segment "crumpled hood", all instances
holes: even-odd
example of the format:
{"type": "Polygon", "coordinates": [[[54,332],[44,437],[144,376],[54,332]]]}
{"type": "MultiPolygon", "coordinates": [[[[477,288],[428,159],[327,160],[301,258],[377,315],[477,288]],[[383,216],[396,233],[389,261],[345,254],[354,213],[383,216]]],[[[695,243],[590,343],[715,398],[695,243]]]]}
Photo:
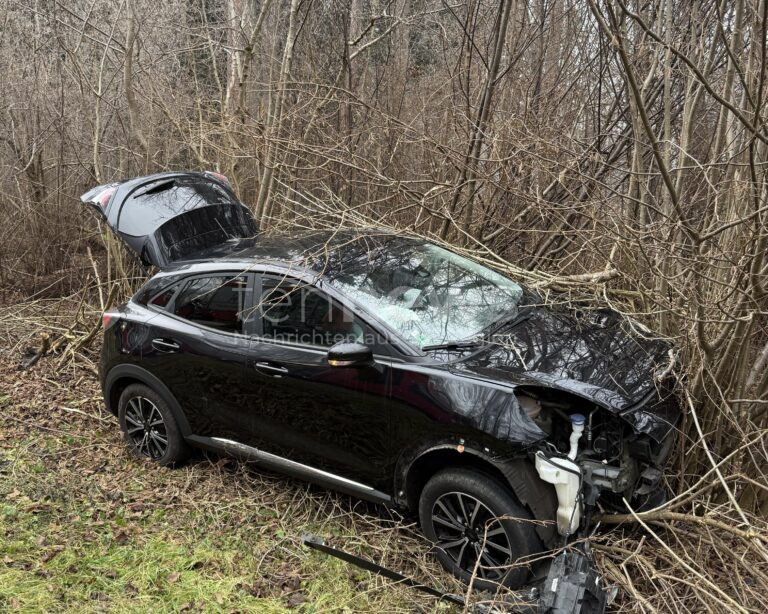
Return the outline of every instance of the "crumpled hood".
{"type": "Polygon", "coordinates": [[[661,391],[655,376],[669,367],[671,345],[663,340],[651,338],[615,312],[608,310],[586,311],[582,312],[561,308],[525,307],[518,321],[496,332],[493,342],[454,365],[454,369],[516,385],[536,385],[566,391],[589,400],[626,418],[640,431],[654,433],[654,439],[662,438],[673,427],[679,413],[678,406],[661,408],[660,403],[670,396],[669,390],[661,391]]]}

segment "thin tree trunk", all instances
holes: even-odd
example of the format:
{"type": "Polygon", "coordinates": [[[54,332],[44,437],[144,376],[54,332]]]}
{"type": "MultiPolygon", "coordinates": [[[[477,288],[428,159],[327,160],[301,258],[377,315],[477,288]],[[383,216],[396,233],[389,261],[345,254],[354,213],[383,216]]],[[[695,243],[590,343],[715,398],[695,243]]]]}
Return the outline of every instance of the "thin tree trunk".
{"type": "Polygon", "coordinates": [[[293,55],[296,33],[296,17],[300,0],[291,0],[289,15],[288,28],[279,79],[277,96],[273,111],[268,119],[268,127],[265,131],[267,151],[265,157],[264,167],[256,207],[256,217],[260,228],[264,228],[264,223],[268,218],[272,209],[271,195],[280,137],[282,133],[284,104],[289,76],[293,59],[293,55]]]}
{"type": "Polygon", "coordinates": [[[132,142],[139,148],[142,162],[141,166],[143,172],[148,172],[148,145],[140,125],[138,105],[133,88],[133,59],[137,28],[133,4],[132,0],[127,1],[127,27],[125,47],[125,58],[123,78],[124,91],[129,113],[129,125],[132,142]]]}
{"type": "MultiPolygon", "coordinates": [[[[461,172],[449,207],[449,211],[452,217],[457,211],[460,198],[466,184],[469,191],[464,213],[464,229],[468,232],[473,216],[473,203],[476,191],[476,167],[485,139],[491,111],[491,106],[503,50],[506,40],[506,35],[511,9],[516,0],[500,0],[496,26],[494,33],[493,57],[487,72],[485,83],[480,105],[472,128],[471,135],[461,172]]],[[[450,226],[450,219],[445,219],[440,234],[443,239],[447,236],[450,226]]]]}

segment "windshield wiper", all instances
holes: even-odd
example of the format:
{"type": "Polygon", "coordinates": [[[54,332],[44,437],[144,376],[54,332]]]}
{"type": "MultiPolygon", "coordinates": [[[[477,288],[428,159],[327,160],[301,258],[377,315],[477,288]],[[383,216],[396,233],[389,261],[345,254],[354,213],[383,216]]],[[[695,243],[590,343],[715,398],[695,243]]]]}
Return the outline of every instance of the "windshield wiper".
{"type": "Polygon", "coordinates": [[[444,350],[457,350],[477,347],[483,344],[483,342],[479,340],[470,340],[466,341],[451,341],[439,344],[426,345],[421,347],[421,351],[444,350]]]}
{"type": "Polygon", "coordinates": [[[484,338],[469,339],[462,341],[449,341],[439,344],[426,345],[421,347],[421,351],[444,350],[456,350],[469,349],[480,346],[489,342],[490,337],[502,328],[511,328],[528,319],[533,314],[533,310],[523,308],[510,313],[496,321],[488,328],[484,338]]]}
{"type": "Polygon", "coordinates": [[[532,309],[521,308],[523,309],[518,309],[506,316],[504,316],[495,322],[489,327],[488,334],[491,335],[503,328],[512,328],[531,317],[533,313],[532,309]]]}

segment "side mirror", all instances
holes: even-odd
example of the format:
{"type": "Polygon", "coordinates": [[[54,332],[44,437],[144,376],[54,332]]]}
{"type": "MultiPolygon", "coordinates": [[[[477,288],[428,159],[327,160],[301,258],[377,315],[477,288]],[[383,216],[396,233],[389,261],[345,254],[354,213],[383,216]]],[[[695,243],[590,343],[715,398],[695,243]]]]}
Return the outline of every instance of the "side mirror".
{"type": "Polygon", "coordinates": [[[367,346],[363,344],[354,342],[340,342],[330,348],[327,355],[327,359],[330,366],[335,367],[358,367],[369,366],[373,364],[373,354],[371,349],[367,346]]]}

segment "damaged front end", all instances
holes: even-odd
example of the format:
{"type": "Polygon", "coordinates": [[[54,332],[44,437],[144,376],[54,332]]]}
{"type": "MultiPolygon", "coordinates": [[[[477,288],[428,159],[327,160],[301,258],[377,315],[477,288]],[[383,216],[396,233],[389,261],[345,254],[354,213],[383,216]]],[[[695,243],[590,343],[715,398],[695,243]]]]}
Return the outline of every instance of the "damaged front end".
{"type": "Polygon", "coordinates": [[[557,498],[556,523],[564,548],[551,562],[545,579],[538,584],[539,595],[538,612],[547,614],[594,613],[604,612],[609,595],[594,564],[589,545],[588,529],[593,512],[598,508],[626,512],[628,503],[633,510],[642,511],[658,507],[666,501],[666,490],[662,481],[664,465],[674,442],[674,426],[681,414],[671,381],[666,381],[646,405],[638,404],[629,412],[611,412],[599,406],[590,407],[586,415],[572,411],[584,406],[583,400],[574,400],[573,406],[561,396],[556,399],[542,392],[534,396],[522,395],[518,398],[536,422],[549,436],[534,453],[535,470],[542,481],[553,485],[557,498]],[[637,428],[640,421],[646,428],[637,428]]]}
{"type": "Polygon", "coordinates": [[[577,534],[580,527],[584,527],[598,504],[604,509],[621,512],[627,511],[627,504],[638,512],[658,507],[666,501],[666,490],[663,483],[663,468],[674,442],[675,425],[680,415],[679,405],[671,382],[664,382],[645,407],[640,404],[628,412],[615,412],[596,405],[590,405],[583,400],[541,391],[526,391],[517,397],[529,408],[535,422],[549,435],[538,446],[534,456],[536,470],[541,480],[554,485],[558,498],[558,532],[563,536],[577,534]],[[645,420],[646,425],[654,424],[652,429],[638,430],[638,420],[645,420]]]}
{"type": "MultiPolygon", "coordinates": [[[[501,399],[495,404],[518,418],[524,410],[525,424],[510,433],[486,429],[488,406],[476,405],[473,412],[465,412],[477,429],[517,446],[523,438],[540,477],[562,494],[561,513],[572,510],[572,524],[560,517],[560,534],[573,534],[587,520],[599,497],[601,507],[626,512],[625,500],[636,511],[660,506],[667,498],[662,482],[662,468],[674,442],[675,427],[681,414],[672,374],[675,363],[674,349],[667,341],[637,329],[640,325],[610,310],[579,310],[541,305],[534,295],[524,299],[520,317],[496,331],[493,342],[451,364],[448,368],[476,381],[488,380],[514,388],[514,399],[501,399]],[[578,506],[571,501],[578,490],[578,506]],[[534,441],[532,431],[537,429],[539,438],[534,441]]],[[[493,407],[492,418],[501,412],[493,407]]]]}
{"type": "Polygon", "coordinates": [[[667,492],[663,480],[663,469],[674,443],[677,424],[681,411],[673,380],[669,378],[656,384],[653,391],[642,400],[621,409],[598,401],[596,395],[590,399],[550,388],[521,386],[514,391],[517,403],[546,436],[530,447],[529,457],[540,480],[553,487],[557,500],[557,507],[553,514],[558,536],[548,544],[560,550],[539,573],[534,583],[539,598],[534,612],[550,614],[602,613],[612,597],[595,565],[589,545],[591,517],[598,510],[620,512],[648,510],[665,504],[667,492]]]}
{"type": "Polygon", "coordinates": [[[495,368],[496,385],[489,385],[476,376],[490,376],[492,371],[462,369],[469,360],[443,369],[450,374],[431,377],[423,389],[430,394],[430,399],[450,409],[475,435],[420,448],[414,457],[426,456],[440,448],[487,461],[502,473],[517,498],[540,524],[535,528],[545,548],[557,554],[531,565],[535,586],[541,597],[538,612],[598,613],[603,611],[608,596],[588,548],[590,519],[597,510],[627,512],[627,506],[639,511],[655,508],[667,500],[662,471],[675,440],[681,411],[673,380],[653,381],[654,366],[645,370],[644,394],[632,400],[602,386],[529,372],[502,380],[495,368]],[[503,447],[486,446],[490,440],[504,442],[503,447]]]}

